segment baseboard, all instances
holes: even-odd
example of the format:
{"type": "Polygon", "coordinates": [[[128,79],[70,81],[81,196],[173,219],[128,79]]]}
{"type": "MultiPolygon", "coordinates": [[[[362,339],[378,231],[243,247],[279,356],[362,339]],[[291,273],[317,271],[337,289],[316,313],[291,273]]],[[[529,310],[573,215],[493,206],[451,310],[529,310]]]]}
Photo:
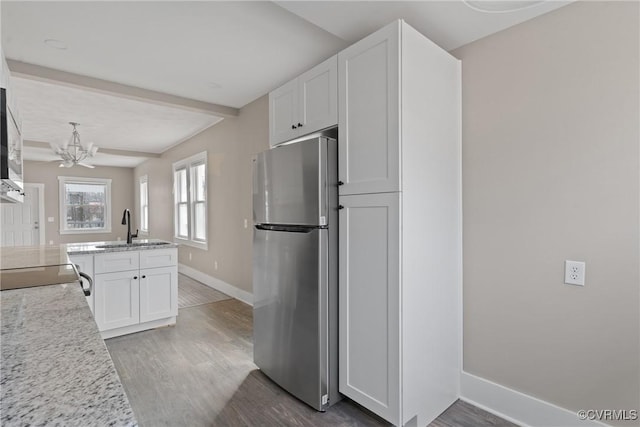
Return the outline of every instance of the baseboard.
{"type": "MultiPolygon", "coordinates": [[[[607,427],[607,425],[597,421],[587,420],[580,420],[575,412],[560,407],[550,403],[506,387],[463,371],[461,375],[461,394],[460,399],[512,422],[525,427],[584,427],[588,426],[607,427]]],[[[586,410],[591,408],[582,408],[586,410]]]]}
{"type": "Polygon", "coordinates": [[[183,264],[178,264],[178,272],[199,281],[212,288],[224,293],[249,305],[253,305],[253,295],[250,293],[228,283],[188,266],[183,264]]]}

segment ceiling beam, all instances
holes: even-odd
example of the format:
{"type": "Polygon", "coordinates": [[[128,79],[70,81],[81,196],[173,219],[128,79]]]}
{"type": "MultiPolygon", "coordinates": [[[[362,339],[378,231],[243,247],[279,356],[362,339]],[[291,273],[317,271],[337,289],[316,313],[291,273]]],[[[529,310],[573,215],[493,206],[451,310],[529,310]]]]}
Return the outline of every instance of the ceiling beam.
{"type": "Polygon", "coordinates": [[[122,84],[54,69],[33,64],[13,60],[6,58],[12,76],[68,86],[139,101],[180,108],[192,111],[210,113],[224,117],[238,117],[239,109],[222,105],[205,102],[122,84]]]}
{"type": "MultiPolygon", "coordinates": [[[[131,157],[156,158],[160,158],[162,153],[154,153],[134,151],[115,149],[103,148],[99,148],[99,153],[131,157]]],[[[47,149],[51,149],[50,144],[36,141],[24,140],[23,145],[27,147],[40,148],[47,149]]]]}

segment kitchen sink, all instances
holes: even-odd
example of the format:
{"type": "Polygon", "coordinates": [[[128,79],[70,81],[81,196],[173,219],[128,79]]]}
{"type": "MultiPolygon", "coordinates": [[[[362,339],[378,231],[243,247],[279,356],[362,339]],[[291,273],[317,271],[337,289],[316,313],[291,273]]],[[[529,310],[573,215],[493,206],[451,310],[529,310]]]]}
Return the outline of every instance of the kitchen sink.
{"type": "Polygon", "coordinates": [[[130,247],[145,247],[154,246],[167,245],[172,244],[169,242],[135,242],[128,244],[129,243],[111,244],[99,245],[95,246],[96,248],[105,249],[119,248],[130,247]]]}

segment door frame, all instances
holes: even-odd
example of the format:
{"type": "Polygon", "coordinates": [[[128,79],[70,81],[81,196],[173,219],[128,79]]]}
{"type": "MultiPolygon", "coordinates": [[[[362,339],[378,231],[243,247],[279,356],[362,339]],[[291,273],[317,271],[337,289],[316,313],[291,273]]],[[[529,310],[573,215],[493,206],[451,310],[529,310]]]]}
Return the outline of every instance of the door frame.
{"type": "Polygon", "coordinates": [[[38,189],[39,204],[38,215],[39,245],[45,245],[45,213],[44,204],[45,200],[44,195],[45,184],[41,183],[24,183],[25,188],[30,187],[38,189]]]}

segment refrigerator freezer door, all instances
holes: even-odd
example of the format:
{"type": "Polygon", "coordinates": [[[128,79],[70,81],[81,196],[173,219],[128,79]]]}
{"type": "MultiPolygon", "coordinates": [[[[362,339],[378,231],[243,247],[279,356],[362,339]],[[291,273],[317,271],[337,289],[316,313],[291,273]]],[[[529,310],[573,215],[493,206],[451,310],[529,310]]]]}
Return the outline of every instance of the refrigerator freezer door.
{"type": "Polygon", "coordinates": [[[328,315],[327,307],[328,289],[327,244],[329,229],[311,229],[304,232],[285,232],[256,229],[254,236],[254,362],[264,373],[286,390],[317,410],[324,410],[323,398],[328,392],[328,315]]]}
{"type": "Polygon", "coordinates": [[[327,145],[328,139],[323,136],[278,147],[258,154],[254,164],[253,196],[254,224],[293,224],[323,226],[327,225],[327,145]]]}

